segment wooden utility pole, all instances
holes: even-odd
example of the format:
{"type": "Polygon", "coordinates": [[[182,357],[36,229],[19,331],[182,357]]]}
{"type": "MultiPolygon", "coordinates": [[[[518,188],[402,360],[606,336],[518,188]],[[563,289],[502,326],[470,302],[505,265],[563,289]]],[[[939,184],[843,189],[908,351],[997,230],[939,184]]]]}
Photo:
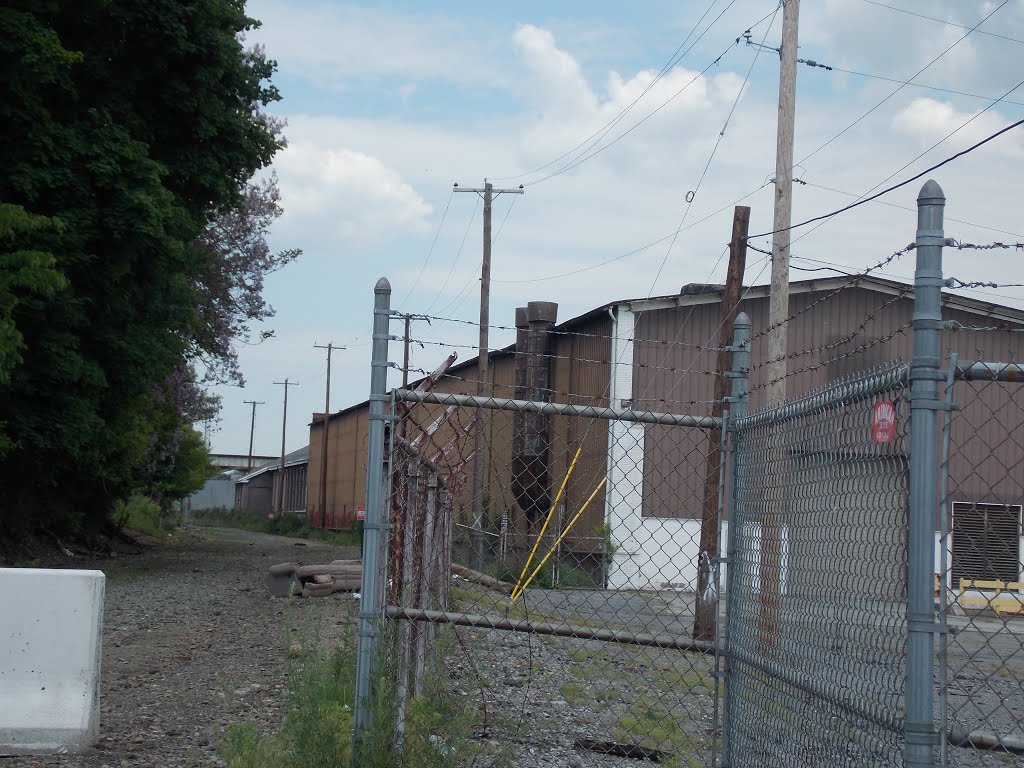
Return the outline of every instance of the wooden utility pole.
{"type": "MultiPolygon", "coordinates": [[[[717,596],[710,591],[713,562],[718,553],[719,505],[719,489],[722,461],[720,446],[723,435],[720,429],[709,432],[709,443],[704,490],[704,501],[698,559],[698,579],[693,636],[695,640],[714,640],[717,628],[717,596]]],[[[750,214],[750,207],[735,206],[730,245],[730,255],[727,276],[720,307],[721,322],[719,336],[712,417],[721,418],[725,409],[725,401],[731,382],[725,374],[731,367],[732,354],[725,349],[732,345],[733,327],[739,310],[745,266],[750,214]]]]}
{"type": "Polygon", "coordinates": [[[327,495],[327,469],[328,463],[327,458],[330,408],[331,357],[333,349],[345,349],[345,347],[338,347],[329,342],[327,346],[314,344],[314,348],[327,349],[327,362],[326,385],[324,416],[322,423],[322,438],[319,481],[320,485],[319,500],[319,510],[325,528],[327,525],[326,515],[327,495]]]}
{"type": "Polygon", "coordinates": [[[793,175],[793,151],[795,112],[795,94],[798,36],[799,0],[784,0],[777,130],[777,148],[773,226],[771,287],[770,292],[768,350],[768,405],[779,405],[785,400],[786,390],[787,319],[789,310],[789,260],[793,175]]]}
{"type": "Polygon", "coordinates": [[[252,467],[253,447],[255,416],[255,411],[257,406],[265,403],[265,401],[243,401],[247,404],[251,404],[252,408],[252,413],[250,435],[247,469],[251,471],[252,467]]]}
{"type": "MultiPolygon", "coordinates": [[[[487,390],[489,360],[488,353],[490,268],[491,262],[492,201],[494,196],[504,194],[524,194],[523,184],[515,189],[494,189],[492,184],[485,179],[484,188],[461,188],[455,185],[455,192],[472,192],[483,196],[483,252],[482,256],[478,358],[478,396],[486,396],[487,390]]],[[[472,535],[474,544],[474,570],[483,571],[483,528],[484,420],[483,409],[478,409],[476,417],[475,436],[473,508],[472,535]]]]}
{"type": "MultiPolygon", "coordinates": [[[[768,405],[781,405],[786,399],[787,351],[789,303],[789,265],[791,236],[796,67],[797,63],[799,0],[783,0],[783,21],[777,130],[776,189],[773,223],[772,258],[772,276],[770,293],[767,380],[768,405]]],[[[781,529],[784,510],[777,494],[773,493],[762,522],[762,560],[759,571],[759,586],[761,605],[759,624],[761,640],[766,649],[776,645],[778,637],[778,619],[781,596],[781,529]]],[[[775,468],[774,476],[779,484],[786,483],[786,455],[780,443],[782,433],[779,428],[770,439],[768,460],[775,468]]]]}
{"type": "Polygon", "coordinates": [[[274,382],[275,385],[284,385],[284,397],[282,427],[282,439],[280,465],[280,474],[278,491],[277,508],[278,514],[282,514],[284,510],[285,463],[286,428],[287,422],[288,387],[293,386],[298,386],[298,382],[292,382],[287,378],[282,382],[274,382]]]}

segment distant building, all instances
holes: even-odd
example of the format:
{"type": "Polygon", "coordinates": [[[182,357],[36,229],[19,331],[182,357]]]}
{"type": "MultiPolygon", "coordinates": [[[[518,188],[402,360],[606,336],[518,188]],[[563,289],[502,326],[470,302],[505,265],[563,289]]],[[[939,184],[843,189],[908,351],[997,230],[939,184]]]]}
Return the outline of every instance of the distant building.
{"type": "MultiPolygon", "coordinates": [[[[266,515],[279,512],[277,508],[279,485],[282,481],[280,457],[271,459],[271,462],[240,477],[234,483],[234,510],[253,515],[266,515]]],[[[284,456],[284,512],[306,513],[307,473],[309,458],[309,445],[284,456]]]]}
{"type": "Polygon", "coordinates": [[[223,471],[208,480],[201,489],[185,499],[181,503],[182,511],[186,513],[217,509],[233,509],[235,504],[235,482],[247,472],[280,459],[273,456],[250,456],[246,454],[230,454],[212,453],[210,457],[210,464],[223,471]]]}

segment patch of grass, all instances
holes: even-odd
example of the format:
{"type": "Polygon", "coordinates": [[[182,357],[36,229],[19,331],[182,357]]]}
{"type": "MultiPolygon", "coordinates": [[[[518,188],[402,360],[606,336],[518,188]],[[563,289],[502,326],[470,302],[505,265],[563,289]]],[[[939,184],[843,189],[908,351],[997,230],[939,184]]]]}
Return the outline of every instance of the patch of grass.
{"type": "MultiPolygon", "coordinates": [[[[315,635],[289,647],[287,716],[278,732],[262,736],[254,724],[240,724],[229,727],[217,750],[229,768],[346,768],[352,765],[355,690],[355,633],[349,632],[333,652],[318,650],[315,635]]],[[[461,697],[452,696],[446,689],[447,679],[440,673],[424,680],[424,695],[408,700],[404,737],[400,737],[396,730],[394,648],[395,632],[384,632],[381,644],[381,659],[392,662],[377,665],[383,670],[374,685],[375,703],[370,721],[359,746],[361,768],[452,768],[485,748],[469,738],[473,716],[461,697]]],[[[452,641],[438,632],[438,649],[450,647],[452,641]]]]}
{"type": "Polygon", "coordinates": [[[223,527],[276,535],[320,541],[331,545],[356,547],[360,545],[361,539],[360,533],[322,530],[312,528],[303,516],[289,514],[268,518],[262,515],[251,515],[223,509],[215,509],[195,512],[191,516],[195,525],[207,527],[223,527]]]}
{"type": "Polygon", "coordinates": [[[165,537],[174,527],[177,521],[170,516],[163,515],[158,504],[143,494],[134,494],[125,501],[119,500],[115,502],[113,519],[118,528],[125,528],[156,537],[165,537]]]}

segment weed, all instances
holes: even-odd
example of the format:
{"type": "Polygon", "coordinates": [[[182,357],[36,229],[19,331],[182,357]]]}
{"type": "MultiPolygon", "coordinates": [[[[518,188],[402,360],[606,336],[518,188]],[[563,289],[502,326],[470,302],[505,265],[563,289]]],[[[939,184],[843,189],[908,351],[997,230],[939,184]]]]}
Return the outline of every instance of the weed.
{"type": "Polygon", "coordinates": [[[125,528],[156,537],[165,537],[174,526],[175,520],[169,516],[163,515],[158,504],[145,495],[139,494],[134,494],[125,501],[119,500],[115,502],[113,519],[118,528],[125,528]]]}
{"type": "Polygon", "coordinates": [[[231,528],[276,535],[315,540],[340,546],[359,546],[360,538],[357,532],[344,532],[313,529],[303,517],[298,515],[281,515],[271,519],[263,516],[240,513],[223,509],[211,509],[192,513],[192,520],[197,526],[231,528]]]}

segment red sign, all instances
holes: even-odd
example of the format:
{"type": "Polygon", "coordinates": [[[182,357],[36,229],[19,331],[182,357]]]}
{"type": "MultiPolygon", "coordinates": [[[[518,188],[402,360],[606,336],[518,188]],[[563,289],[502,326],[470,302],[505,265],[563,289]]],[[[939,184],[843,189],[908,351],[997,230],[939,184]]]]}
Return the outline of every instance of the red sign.
{"type": "Polygon", "coordinates": [[[356,517],[357,521],[365,521],[365,505],[359,504],[361,505],[357,505],[356,513],[356,517]]]}
{"type": "Polygon", "coordinates": [[[873,443],[890,443],[894,440],[896,429],[896,416],[894,404],[890,401],[879,401],[874,403],[872,413],[871,438],[873,443]]]}

